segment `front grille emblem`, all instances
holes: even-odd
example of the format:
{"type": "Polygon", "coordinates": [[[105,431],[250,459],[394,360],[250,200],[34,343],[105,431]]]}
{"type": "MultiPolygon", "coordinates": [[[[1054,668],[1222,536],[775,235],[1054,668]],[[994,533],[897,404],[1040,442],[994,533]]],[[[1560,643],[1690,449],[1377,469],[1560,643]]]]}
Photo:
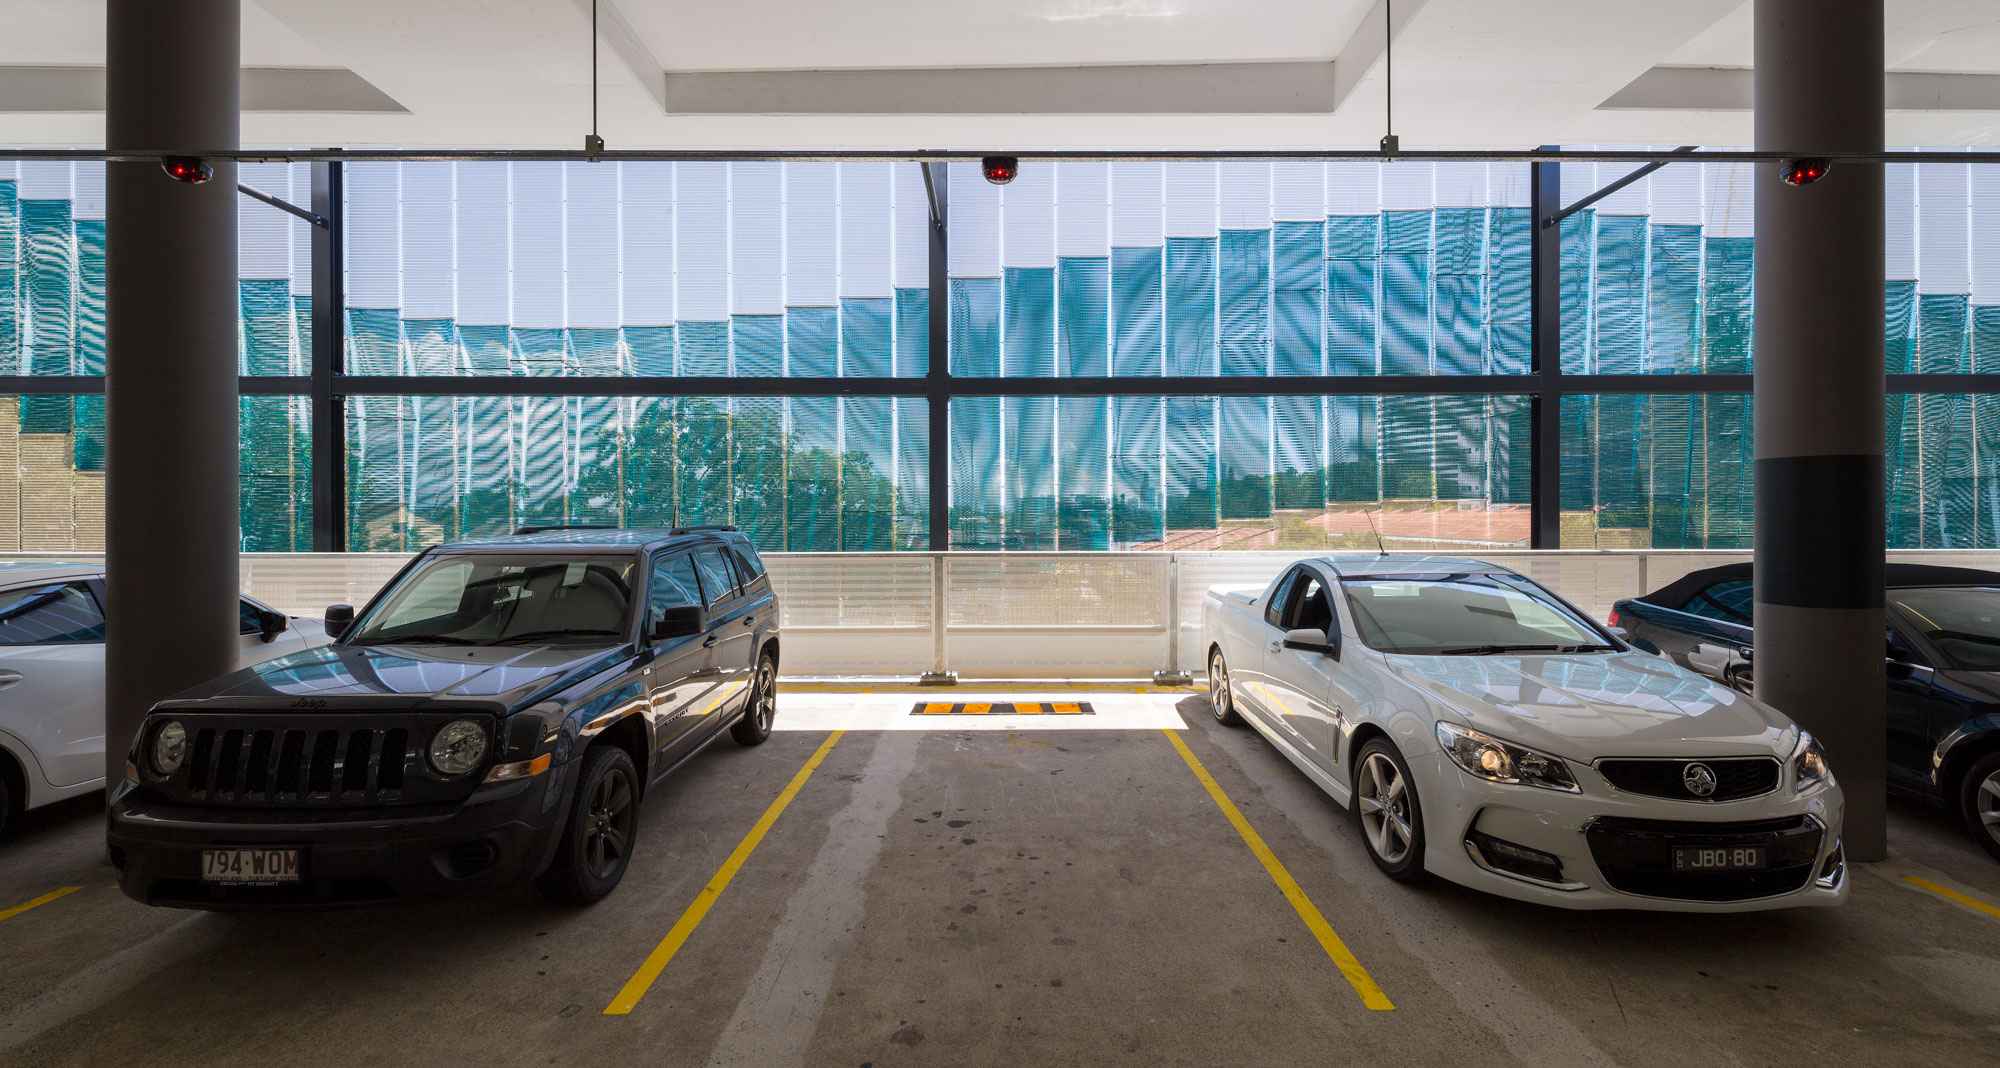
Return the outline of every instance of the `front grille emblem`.
{"type": "Polygon", "coordinates": [[[1690,793],[1698,797],[1707,797],[1715,792],[1717,785],[1717,778],[1713,770],[1705,764],[1697,762],[1691,762],[1684,767],[1682,777],[1684,785],[1690,793]]]}

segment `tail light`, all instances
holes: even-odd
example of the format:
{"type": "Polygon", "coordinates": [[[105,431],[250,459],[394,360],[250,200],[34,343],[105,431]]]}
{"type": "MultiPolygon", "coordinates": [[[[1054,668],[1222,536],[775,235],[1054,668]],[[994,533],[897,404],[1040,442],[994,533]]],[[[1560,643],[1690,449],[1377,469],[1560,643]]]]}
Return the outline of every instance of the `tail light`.
{"type": "Polygon", "coordinates": [[[1607,623],[1609,626],[1616,627],[1621,625],[1621,619],[1617,611],[1614,609],[1608,613],[1607,623]]]}

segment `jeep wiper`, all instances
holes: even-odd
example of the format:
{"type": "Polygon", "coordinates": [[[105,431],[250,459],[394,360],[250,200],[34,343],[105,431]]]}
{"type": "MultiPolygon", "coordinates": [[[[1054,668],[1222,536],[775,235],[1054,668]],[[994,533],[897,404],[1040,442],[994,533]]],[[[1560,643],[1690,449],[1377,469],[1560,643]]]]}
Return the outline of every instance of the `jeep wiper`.
{"type": "Polygon", "coordinates": [[[619,630],[601,629],[561,629],[526,632],[504,636],[480,644],[494,645],[507,644],[523,640],[581,636],[617,636],[621,634],[619,630]]]}
{"type": "Polygon", "coordinates": [[[390,645],[436,643],[459,645],[475,645],[481,643],[474,640],[451,635],[429,634],[406,634],[404,635],[378,636],[371,641],[346,643],[357,645],[390,645]]]}

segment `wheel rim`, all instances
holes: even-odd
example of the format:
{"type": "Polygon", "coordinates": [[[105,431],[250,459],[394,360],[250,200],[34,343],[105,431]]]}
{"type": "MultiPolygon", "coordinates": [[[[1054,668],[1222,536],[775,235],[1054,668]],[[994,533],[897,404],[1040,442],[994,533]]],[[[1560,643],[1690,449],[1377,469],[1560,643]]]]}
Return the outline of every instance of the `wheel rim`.
{"type": "Polygon", "coordinates": [[[1233,711],[1233,699],[1229,689],[1227,672],[1221,654],[1217,653],[1211,659],[1209,665],[1209,689],[1212,706],[1218,719],[1226,719],[1233,711]]]}
{"type": "Polygon", "coordinates": [[[753,718],[756,728],[760,733],[769,731],[774,716],[775,696],[775,673],[767,661],[760,664],[754,687],[753,700],[754,705],[753,718]]]}
{"type": "Polygon", "coordinates": [[[1356,795],[1360,811],[1360,821],[1370,848],[1383,861],[1393,864],[1401,861],[1410,853],[1414,840],[1409,791],[1406,779],[1384,753],[1374,752],[1364,758],[1356,784],[1356,795]]]}
{"type": "Polygon", "coordinates": [[[585,866],[594,878],[603,879],[614,873],[627,855],[630,846],[634,796],[630,780],[622,769],[613,768],[601,778],[593,792],[586,820],[584,851],[585,866]]]}
{"type": "Polygon", "coordinates": [[[1996,771],[1981,782],[1975,794],[1974,803],[1975,812],[1986,834],[1996,842],[2000,842],[2000,771],[1996,771]]]}

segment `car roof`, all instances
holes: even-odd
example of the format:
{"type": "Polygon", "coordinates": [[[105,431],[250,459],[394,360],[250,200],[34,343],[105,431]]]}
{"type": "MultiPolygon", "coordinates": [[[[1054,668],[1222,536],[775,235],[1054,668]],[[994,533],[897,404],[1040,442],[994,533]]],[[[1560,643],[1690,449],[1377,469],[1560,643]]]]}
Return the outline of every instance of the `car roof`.
{"type": "Polygon", "coordinates": [[[100,563],[73,561],[54,561],[33,560],[0,562],[0,585],[8,586],[44,580],[94,577],[104,575],[104,566],[100,563]]]}
{"type": "Polygon", "coordinates": [[[478,540],[449,543],[437,549],[442,552],[532,548],[543,550],[564,550],[645,549],[673,542],[726,539],[748,542],[747,537],[731,527],[696,527],[674,528],[652,527],[619,528],[580,526],[552,526],[543,528],[525,527],[516,533],[478,540]]]}
{"type": "MultiPolygon", "coordinates": [[[[1892,589],[1979,586],[2000,586],[2000,573],[1967,567],[1891,562],[1884,565],[1885,588],[1892,589]]],[[[1696,570],[1653,592],[1641,595],[1635,599],[1664,608],[1678,608],[1686,603],[1697,593],[1720,582],[1753,579],[1753,565],[1747,561],[1696,570]]]]}
{"type": "Polygon", "coordinates": [[[1319,563],[1343,578],[1412,576],[1430,574],[1514,574],[1510,569],[1484,561],[1456,557],[1367,554],[1344,554],[1314,558],[1319,563]]]}

